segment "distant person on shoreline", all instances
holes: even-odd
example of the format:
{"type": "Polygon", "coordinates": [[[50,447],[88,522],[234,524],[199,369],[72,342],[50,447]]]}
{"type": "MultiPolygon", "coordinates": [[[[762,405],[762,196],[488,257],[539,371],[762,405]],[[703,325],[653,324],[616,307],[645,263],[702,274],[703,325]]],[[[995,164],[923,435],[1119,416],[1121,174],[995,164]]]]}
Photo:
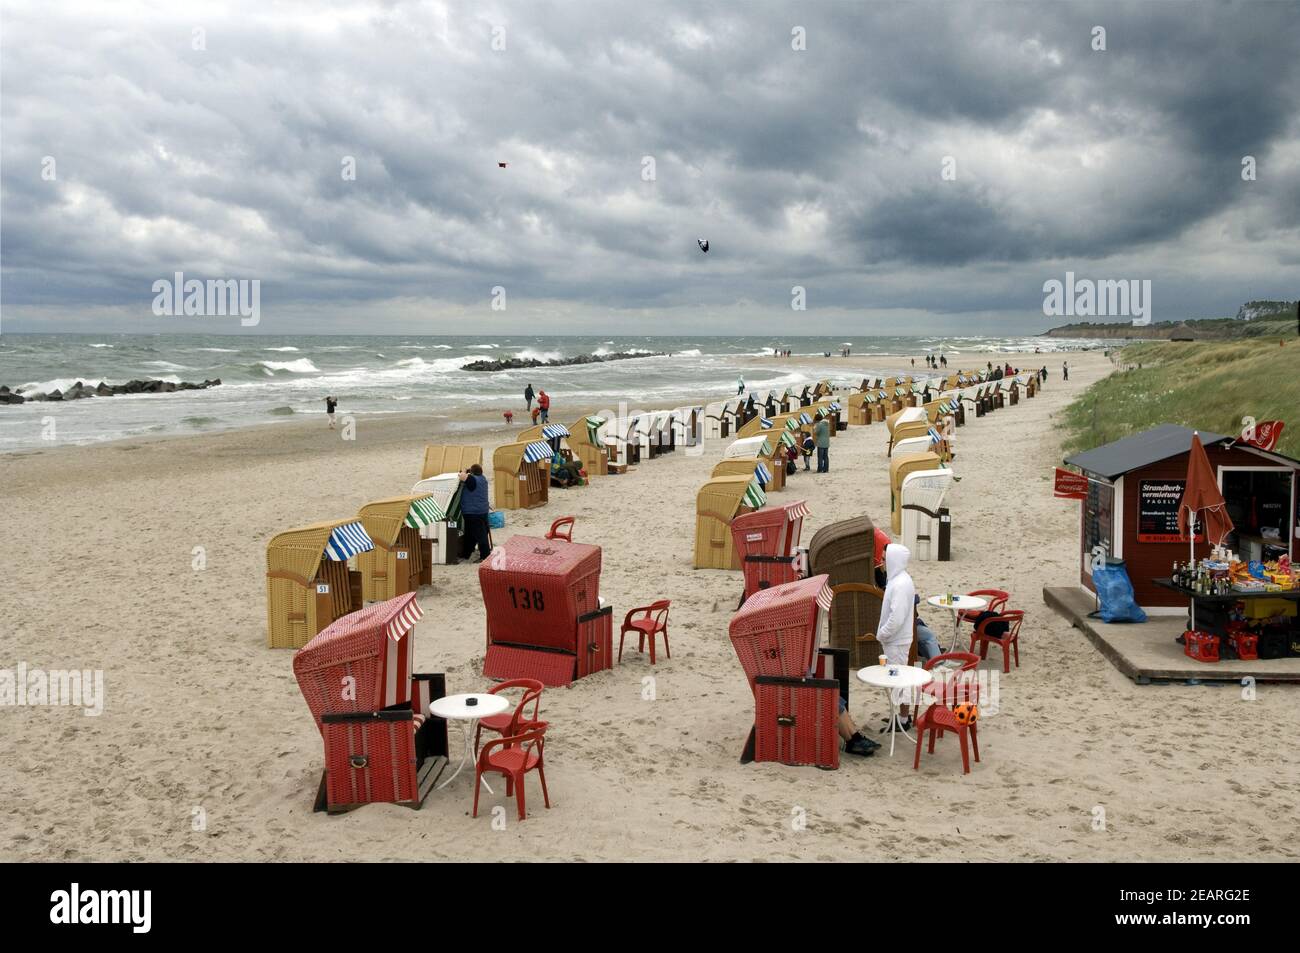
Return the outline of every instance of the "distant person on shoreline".
{"type": "Polygon", "coordinates": [[[337,405],[337,399],[332,396],[328,396],[324,399],[326,403],[326,411],[328,422],[328,429],[335,430],[335,413],[337,405]]]}
{"type": "Polygon", "coordinates": [[[1063,370],[1063,380],[1068,382],[1068,362],[1063,361],[1062,372],[1063,370]]]}
{"type": "Polygon", "coordinates": [[[532,406],[532,402],[535,396],[531,383],[530,383],[525,387],[524,395],[526,402],[526,411],[531,412],[532,406]]]}
{"type": "Polygon", "coordinates": [[[743,395],[745,387],[743,376],[739,376],[737,379],[737,395],[743,395]]]}

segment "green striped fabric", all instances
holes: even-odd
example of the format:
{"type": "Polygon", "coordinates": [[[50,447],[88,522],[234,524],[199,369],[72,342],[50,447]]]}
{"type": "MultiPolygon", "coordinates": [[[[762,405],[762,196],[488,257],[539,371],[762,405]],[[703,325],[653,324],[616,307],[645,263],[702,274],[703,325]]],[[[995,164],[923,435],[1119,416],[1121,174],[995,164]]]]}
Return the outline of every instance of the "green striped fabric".
{"type": "Polygon", "coordinates": [[[405,519],[405,525],[416,529],[444,520],[444,515],[434,498],[429,497],[413,500],[411,504],[405,519]]]}
{"type": "Polygon", "coordinates": [[[756,480],[752,480],[746,490],[744,498],[744,504],[754,509],[760,509],[767,501],[767,497],[763,490],[759,485],[756,480]]]}
{"type": "Polygon", "coordinates": [[[599,446],[598,434],[599,428],[605,424],[605,420],[597,416],[588,416],[586,419],[586,425],[588,430],[589,442],[599,446]]]}
{"type": "Polygon", "coordinates": [[[796,442],[791,432],[787,430],[788,431],[783,432],[780,439],[780,443],[785,446],[795,446],[796,442]]]}

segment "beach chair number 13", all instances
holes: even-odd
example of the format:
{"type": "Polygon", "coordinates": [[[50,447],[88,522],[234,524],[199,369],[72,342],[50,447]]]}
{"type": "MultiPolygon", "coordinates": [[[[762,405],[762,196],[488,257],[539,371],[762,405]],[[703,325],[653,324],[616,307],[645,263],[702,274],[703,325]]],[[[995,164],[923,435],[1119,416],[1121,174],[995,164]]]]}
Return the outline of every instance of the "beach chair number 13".
{"type": "Polygon", "coordinates": [[[512,586],[508,589],[512,602],[512,606],[517,609],[521,608],[527,610],[544,611],[544,598],[541,590],[530,590],[522,588],[518,589],[512,586]]]}

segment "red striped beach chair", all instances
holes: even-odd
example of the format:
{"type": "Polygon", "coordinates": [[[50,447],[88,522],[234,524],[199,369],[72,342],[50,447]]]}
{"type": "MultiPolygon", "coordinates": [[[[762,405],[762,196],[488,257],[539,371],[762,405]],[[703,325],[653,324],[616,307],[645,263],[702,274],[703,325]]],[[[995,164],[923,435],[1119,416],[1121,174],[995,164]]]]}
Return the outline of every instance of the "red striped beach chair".
{"type": "Polygon", "coordinates": [[[294,654],[294,673],[324,741],[325,768],[314,809],[338,814],[368,803],[384,802],[419,808],[448,761],[446,721],[428,716],[430,702],[446,695],[444,674],[413,674],[414,626],[422,614],[413,592],[362,609],[332,623],[294,654]]]}

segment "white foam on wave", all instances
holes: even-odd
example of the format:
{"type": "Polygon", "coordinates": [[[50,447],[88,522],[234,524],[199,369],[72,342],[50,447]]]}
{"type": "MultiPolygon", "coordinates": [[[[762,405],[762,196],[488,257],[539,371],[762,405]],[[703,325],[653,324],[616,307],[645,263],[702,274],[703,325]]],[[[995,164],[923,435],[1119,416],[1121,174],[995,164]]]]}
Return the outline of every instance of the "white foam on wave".
{"type": "Polygon", "coordinates": [[[89,345],[92,348],[113,348],[116,346],[111,344],[105,343],[93,343],[89,345]]]}
{"type": "Polygon", "coordinates": [[[297,360],[285,362],[267,361],[258,362],[268,376],[273,376],[276,371],[304,374],[309,373],[320,373],[319,369],[309,358],[302,358],[297,360]]]}
{"type": "Polygon", "coordinates": [[[187,370],[192,369],[187,366],[165,361],[160,360],[144,362],[143,366],[154,367],[167,370],[187,370]]]}
{"type": "Polygon", "coordinates": [[[562,359],[565,355],[560,351],[541,351],[531,348],[526,348],[513,354],[514,358],[521,360],[553,361],[562,359]]]}
{"type": "Polygon", "coordinates": [[[702,356],[701,350],[697,348],[672,353],[674,357],[698,357],[702,356]]]}
{"type": "Polygon", "coordinates": [[[201,347],[196,349],[197,351],[215,353],[238,353],[238,349],[234,349],[211,347],[201,347]]]}
{"type": "Polygon", "coordinates": [[[273,352],[298,352],[299,348],[292,346],[282,346],[280,347],[266,347],[262,350],[273,352]]]}
{"type": "Polygon", "coordinates": [[[495,344],[476,344],[474,345],[469,345],[468,348],[481,349],[495,349],[499,346],[495,344]]]}

